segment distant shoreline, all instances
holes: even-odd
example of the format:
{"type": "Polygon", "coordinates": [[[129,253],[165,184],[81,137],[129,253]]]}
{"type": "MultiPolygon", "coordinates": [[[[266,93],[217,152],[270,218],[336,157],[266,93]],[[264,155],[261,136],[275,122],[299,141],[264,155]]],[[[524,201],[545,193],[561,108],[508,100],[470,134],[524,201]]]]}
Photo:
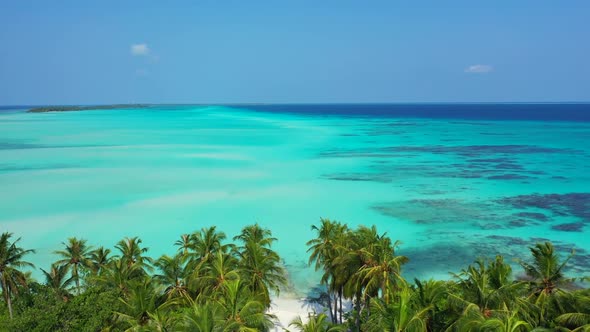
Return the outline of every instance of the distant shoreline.
{"type": "Polygon", "coordinates": [[[137,109],[146,108],[150,106],[146,104],[113,104],[111,105],[104,105],[82,106],[52,106],[38,107],[27,110],[28,113],[35,113],[58,112],[78,111],[95,110],[122,109],[137,109]]]}
{"type": "Polygon", "coordinates": [[[284,114],[357,117],[374,118],[385,118],[442,119],[492,121],[552,121],[586,123],[590,123],[590,103],[536,103],[492,103],[422,104],[284,104],[141,104],[80,105],[59,106],[31,106],[22,108],[25,113],[36,113],[116,109],[120,110],[141,109],[161,110],[174,109],[191,109],[197,107],[218,107],[235,108],[264,113],[279,113],[284,114]]]}

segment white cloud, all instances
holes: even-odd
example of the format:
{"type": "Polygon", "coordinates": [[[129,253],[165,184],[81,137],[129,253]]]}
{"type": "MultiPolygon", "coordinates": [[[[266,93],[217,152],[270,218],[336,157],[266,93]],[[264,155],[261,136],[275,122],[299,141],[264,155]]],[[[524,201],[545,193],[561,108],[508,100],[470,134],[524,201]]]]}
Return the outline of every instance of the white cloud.
{"type": "Polygon", "coordinates": [[[132,44],[130,50],[131,48],[131,54],[135,56],[145,56],[149,55],[150,51],[149,47],[145,43],[143,44],[132,44]]]}
{"type": "Polygon", "coordinates": [[[493,71],[493,67],[491,65],[475,64],[477,65],[472,65],[467,67],[464,72],[478,74],[483,74],[488,73],[493,71]]]}

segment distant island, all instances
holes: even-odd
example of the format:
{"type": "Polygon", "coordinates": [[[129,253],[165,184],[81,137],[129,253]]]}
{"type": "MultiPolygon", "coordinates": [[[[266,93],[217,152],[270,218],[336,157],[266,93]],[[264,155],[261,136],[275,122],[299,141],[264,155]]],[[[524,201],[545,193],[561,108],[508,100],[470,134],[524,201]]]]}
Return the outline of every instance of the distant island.
{"type": "Polygon", "coordinates": [[[58,112],[76,111],[95,110],[118,109],[132,109],[145,108],[150,106],[146,104],[112,104],[110,105],[102,105],[80,106],[50,106],[38,107],[30,109],[26,112],[33,113],[58,112]]]}

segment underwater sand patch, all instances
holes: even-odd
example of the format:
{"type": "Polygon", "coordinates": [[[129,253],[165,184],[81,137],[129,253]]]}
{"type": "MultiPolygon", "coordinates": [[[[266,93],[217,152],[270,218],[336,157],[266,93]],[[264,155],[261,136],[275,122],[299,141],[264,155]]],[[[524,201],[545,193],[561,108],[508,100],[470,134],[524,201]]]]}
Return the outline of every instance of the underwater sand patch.
{"type": "Polygon", "coordinates": [[[475,220],[480,221],[490,220],[494,217],[489,214],[489,207],[484,203],[466,202],[455,199],[414,199],[416,200],[387,202],[375,204],[369,208],[385,216],[404,220],[408,220],[418,224],[457,223],[471,222],[475,220]]]}

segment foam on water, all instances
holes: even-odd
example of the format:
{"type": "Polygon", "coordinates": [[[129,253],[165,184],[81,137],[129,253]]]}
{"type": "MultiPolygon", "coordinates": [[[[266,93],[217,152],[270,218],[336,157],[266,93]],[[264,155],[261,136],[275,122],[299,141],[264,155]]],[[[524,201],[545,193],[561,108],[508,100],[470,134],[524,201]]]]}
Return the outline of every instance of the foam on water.
{"type": "Polygon", "coordinates": [[[256,112],[244,108],[210,107],[160,107],[138,110],[115,110],[34,114],[19,112],[0,112],[0,231],[10,231],[23,238],[22,246],[38,249],[40,253],[29,258],[39,267],[46,267],[56,258],[48,254],[70,235],[89,239],[90,243],[112,245],[124,236],[141,236],[153,257],[176,249],[171,245],[182,234],[215,224],[231,238],[246,224],[257,222],[271,229],[279,240],[276,247],[284,259],[296,290],[303,292],[320,280],[307,266],[306,243],[313,235],[309,228],[323,216],[355,225],[377,225],[380,231],[404,242],[398,252],[412,259],[405,270],[408,277],[445,277],[469,263],[477,256],[501,253],[511,257],[527,258],[527,245],[549,238],[564,252],[574,247],[578,250],[572,274],[590,271],[590,243],[583,238],[590,222],[590,177],[590,122],[537,122],[378,117],[319,116],[311,114],[256,112]]]}

